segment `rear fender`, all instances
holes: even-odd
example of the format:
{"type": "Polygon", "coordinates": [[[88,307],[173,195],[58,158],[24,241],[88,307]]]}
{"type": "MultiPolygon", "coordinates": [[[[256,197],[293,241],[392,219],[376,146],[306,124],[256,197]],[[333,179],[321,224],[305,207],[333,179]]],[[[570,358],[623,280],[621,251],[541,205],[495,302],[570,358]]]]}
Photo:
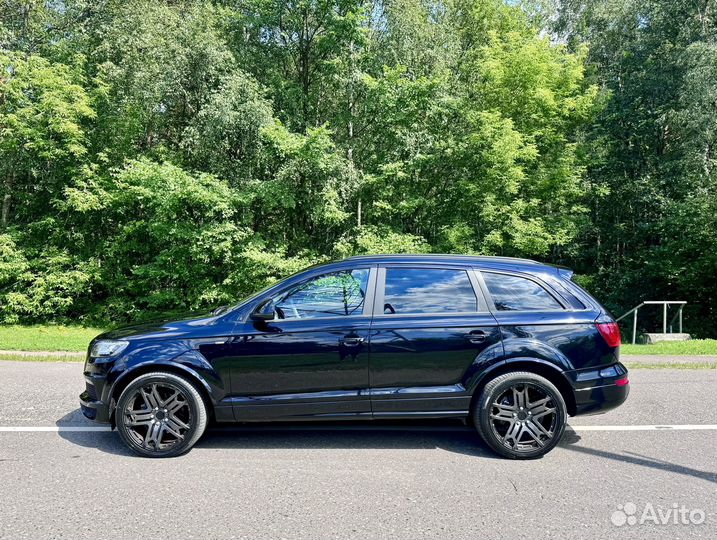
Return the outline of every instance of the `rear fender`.
{"type": "Polygon", "coordinates": [[[575,369],[573,364],[567,356],[558,349],[541,340],[526,338],[512,338],[503,340],[506,361],[516,360],[517,361],[529,359],[550,365],[561,371],[569,371],[575,369]]]}
{"type": "Polygon", "coordinates": [[[529,357],[514,357],[492,365],[477,375],[467,388],[472,395],[470,411],[473,411],[475,401],[480,395],[485,385],[491,380],[498,376],[509,372],[522,371],[528,371],[544,377],[553,383],[559,390],[565,402],[570,416],[574,415],[576,411],[576,402],[575,393],[570,381],[559,364],[544,359],[529,357]]]}

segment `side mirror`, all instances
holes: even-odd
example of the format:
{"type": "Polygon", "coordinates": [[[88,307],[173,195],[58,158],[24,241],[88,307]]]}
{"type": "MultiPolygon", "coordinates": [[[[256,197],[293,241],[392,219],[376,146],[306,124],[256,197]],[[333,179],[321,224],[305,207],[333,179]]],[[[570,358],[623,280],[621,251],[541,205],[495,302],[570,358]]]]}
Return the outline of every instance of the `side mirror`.
{"type": "Polygon", "coordinates": [[[255,321],[269,321],[275,319],[275,311],[273,303],[271,299],[268,299],[259,304],[256,309],[252,313],[250,318],[255,321]]]}

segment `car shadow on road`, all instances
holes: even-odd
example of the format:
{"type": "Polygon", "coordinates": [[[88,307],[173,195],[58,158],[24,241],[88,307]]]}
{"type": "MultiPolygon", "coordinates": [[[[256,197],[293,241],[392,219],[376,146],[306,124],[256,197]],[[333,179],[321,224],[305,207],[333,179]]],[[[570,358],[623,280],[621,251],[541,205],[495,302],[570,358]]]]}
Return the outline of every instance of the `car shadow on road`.
{"type": "MultiPolygon", "coordinates": [[[[293,423],[278,422],[243,424],[211,425],[194,448],[201,449],[420,449],[438,449],[471,456],[492,459],[499,459],[480,439],[476,432],[460,421],[450,420],[376,421],[293,423]]],[[[74,444],[121,456],[135,455],[125,447],[116,432],[92,431],[59,431],[60,437],[74,444]]],[[[81,413],[74,411],[57,420],[56,426],[93,426],[81,419],[81,413]]]]}
{"type": "Polygon", "coordinates": [[[699,470],[643,455],[631,452],[617,453],[576,445],[582,439],[576,432],[568,427],[558,448],[560,448],[593,456],[645,467],[693,477],[717,483],[717,475],[712,472],[699,470]]]}
{"type": "MultiPolygon", "coordinates": [[[[381,420],[363,421],[296,423],[280,422],[264,423],[211,425],[194,448],[200,449],[378,449],[438,449],[479,458],[503,460],[488,448],[473,429],[465,425],[462,421],[444,419],[438,420],[388,421],[381,420]]],[[[717,483],[716,475],[712,472],[695,469],[634,453],[617,453],[578,445],[582,438],[568,426],[562,439],[555,451],[562,449],[592,456],[693,477],[717,483]]],[[[134,456],[115,432],[60,431],[59,436],[74,444],[121,456],[134,456]]],[[[78,409],[58,419],[56,426],[97,426],[85,420],[78,409]]]]}

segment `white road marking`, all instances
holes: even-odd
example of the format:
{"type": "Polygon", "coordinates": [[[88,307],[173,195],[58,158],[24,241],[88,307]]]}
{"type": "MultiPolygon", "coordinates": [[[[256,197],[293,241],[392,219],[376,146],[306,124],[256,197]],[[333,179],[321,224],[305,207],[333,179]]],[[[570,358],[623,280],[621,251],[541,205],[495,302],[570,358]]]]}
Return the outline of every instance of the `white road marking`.
{"type": "MultiPolygon", "coordinates": [[[[235,428],[230,426],[215,428],[215,431],[400,431],[441,432],[454,432],[471,431],[473,428],[463,427],[437,427],[379,426],[364,426],[278,426],[274,427],[268,426],[245,427],[235,428]]],[[[708,430],[717,430],[717,424],[685,424],[681,425],[568,425],[569,428],[575,431],[646,431],[697,430],[701,431],[708,430]]],[[[0,426],[0,432],[110,432],[111,428],[107,426],[0,426]]]]}
{"type": "Polygon", "coordinates": [[[107,432],[111,431],[110,426],[0,426],[0,432],[107,432]]]}
{"type": "Polygon", "coordinates": [[[717,424],[687,424],[685,425],[604,425],[606,426],[596,425],[574,426],[571,425],[567,426],[574,430],[579,431],[639,431],[662,430],[666,431],[673,430],[717,430],[717,424]]]}

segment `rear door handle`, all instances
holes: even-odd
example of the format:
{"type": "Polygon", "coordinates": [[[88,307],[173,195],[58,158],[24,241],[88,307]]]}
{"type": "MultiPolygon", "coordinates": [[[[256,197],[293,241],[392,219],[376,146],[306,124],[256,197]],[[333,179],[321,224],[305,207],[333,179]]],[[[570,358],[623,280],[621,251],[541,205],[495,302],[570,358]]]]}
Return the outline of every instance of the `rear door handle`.
{"type": "Polygon", "coordinates": [[[347,346],[355,346],[359,345],[365,341],[363,337],[352,335],[348,335],[340,339],[340,344],[347,346]]]}
{"type": "Polygon", "coordinates": [[[472,343],[481,343],[485,341],[487,337],[484,331],[480,330],[474,330],[466,334],[466,338],[472,343]]]}

